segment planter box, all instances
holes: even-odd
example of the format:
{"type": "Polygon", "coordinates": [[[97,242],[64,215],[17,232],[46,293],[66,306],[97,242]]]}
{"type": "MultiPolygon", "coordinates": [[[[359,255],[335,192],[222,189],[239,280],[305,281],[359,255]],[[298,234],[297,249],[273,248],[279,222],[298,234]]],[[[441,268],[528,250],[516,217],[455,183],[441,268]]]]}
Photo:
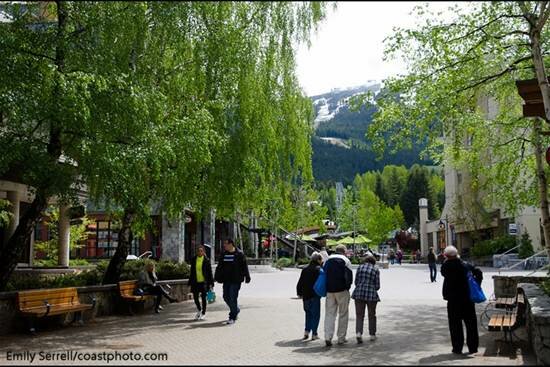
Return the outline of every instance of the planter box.
{"type": "Polygon", "coordinates": [[[549,279],[544,276],[533,276],[529,277],[523,276],[517,275],[519,276],[493,275],[494,291],[495,297],[511,297],[515,296],[517,287],[519,283],[524,283],[537,284],[544,280],[549,279]]]}
{"type": "MultiPolygon", "coordinates": [[[[77,287],[79,298],[81,303],[90,303],[92,298],[96,297],[96,307],[91,311],[87,311],[83,312],[83,320],[85,322],[96,317],[107,316],[128,311],[125,303],[120,300],[116,284],[110,284],[108,285],[102,285],[82,287],[77,287]]],[[[16,300],[17,291],[11,292],[0,292],[0,326],[0,335],[12,333],[18,331],[24,332],[26,328],[25,320],[18,315],[16,300]]],[[[171,287],[171,294],[180,300],[186,300],[190,292],[187,279],[171,280],[159,281],[158,284],[164,285],[169,284],[171,287]]],[[[37,320],[37,329],[40,330],[41,325],[52,324],[64,324],[70,320],[71,315],[60,315],[37,320]]],[[[149,309],[153,307],[153,299],[145,301],[144,309],[149,309]]],[[[167,303],[164,297],[162,303],[167,303]]]]}
{"type": "Polygon", "coordinates": [[[550,365],[550,298],[538,285],[534,284],[521,283],[517,286],[524,291],[526,298],[526,324],[530,343],[537,358],[537,364],[550,365]]]}

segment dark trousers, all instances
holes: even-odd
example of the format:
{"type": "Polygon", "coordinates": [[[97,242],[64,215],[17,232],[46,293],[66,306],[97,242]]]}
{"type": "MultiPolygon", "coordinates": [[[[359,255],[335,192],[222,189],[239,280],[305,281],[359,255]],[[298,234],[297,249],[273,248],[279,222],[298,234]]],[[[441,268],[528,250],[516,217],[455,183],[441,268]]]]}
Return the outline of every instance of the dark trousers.
{"type": "Polygon", "coordinates": [[[223,298],[225,302],[228,306],[230,310],[229,315],[229,319],[236,320],[237,316],[240,311],[238,304],[238,296],[241,285],[241,283],[223,283],[223,298]]]}
{"type": "Polygon", "coordinates": [[[368,321],[369,335],[376,335],[376,311],[377,301],[366,301],[355,299],[356,319],[356,333],[360,333],[363,334],[364,326],[365,311],[365,307],[367,307],[368,315],[368,321]]]}
{"type": "Polygon", "coordinates": [[[168,300],[172,300],[173,299],[169,294],[162,286],[158,285],[150,285],[144,288],[144,292],[145,294],[156,295],[155,308],[157,310],[160,305],[163,296],[167,298],[168,300]]]}
{"type": "Polygon", "coordinates": [[[436,263],[429,263],[430,274],[430,278],[431,282],[435,282],[436,281],[437,271],[437,267],[436,263]]]}
{"type": "Polygon", "coordinates": [[[466,328],[466,341],[469,352],[477,352],[479,343],[479,339],[477,325],[477,320],[474,302],[465,301],[448,301],[447,305],[449,328],[452,342],[453,352],[458,353],[462,353],[464,342],[464,336],[462,322],[464,321],[466,328]]]}
{"type": "Polygon", "coordinates": [[[318,335],[318,327],[320,320],[320,297],[314,297],[303,301],[303,306],[305,313],[305,332],[309,333],[311,331],[313,335],[318,335]]]}
{"type": "Polygon", "coordinates": [[[204,315],[206,311],[207,299],[206,301],[207,288],[205,283],[201,282],[196,284],[191,287],[192,289],[193,298],[198,311],[199,311],[204,315]],[[203,301],[202,302],[202,308],[201,305],[200,301],[203,301]],[[199,302],[199,294],[200,296],[200,300],[199,302]]]}

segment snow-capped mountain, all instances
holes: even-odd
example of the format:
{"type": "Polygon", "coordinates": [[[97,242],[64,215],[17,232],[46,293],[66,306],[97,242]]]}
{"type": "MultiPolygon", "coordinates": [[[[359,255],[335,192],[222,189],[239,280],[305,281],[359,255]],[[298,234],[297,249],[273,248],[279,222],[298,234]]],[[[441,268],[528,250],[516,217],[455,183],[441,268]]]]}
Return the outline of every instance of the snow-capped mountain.
{"type": "Polygon", "coordinates": [[[315,110],[316,116],[314,122],[315,129],[323,122],[329,121],[337,115],[341,109],[347,107],[349,98],[370,91],[374,93],[375,95],[379,93],[381,87],[381,83],[376,81],[368,81],[367,84],[353,87],[341,88],[333,88],[330,92],[311,97],[315,110]]]}
{"type": "Polygon", "coordinates": [[[381,160],[376,160],[376,154],[370,149],[370,144],[365,135],[377,109],[376,104],[362,106],[359,111],[353,112],[349,110],[349,98],[370,91],[377,96],[383,86],[381,82],[369,81],[365,84],[360,86],[344,88],[336,88],[326,93],[310,97],[314,106],[315,116],[314,122],[315,134],[312,140],[313,155],[312,160],[314,177],[321,181],[336,181],[351,182],[356,174],[361,174],[370,170],[381,170],[385,165],[392,164],[410,166],[415,163],[430,164],[432,162],[420,159],[419,154],[423,147],[415,145],[413,149],[385,155],[381,160]]]}

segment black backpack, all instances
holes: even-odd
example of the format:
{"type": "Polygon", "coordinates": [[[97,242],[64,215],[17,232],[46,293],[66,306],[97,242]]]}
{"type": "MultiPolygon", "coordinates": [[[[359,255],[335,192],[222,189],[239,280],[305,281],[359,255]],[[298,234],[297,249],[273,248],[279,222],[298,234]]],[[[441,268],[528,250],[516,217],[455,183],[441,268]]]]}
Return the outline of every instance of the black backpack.
{"type": "Polygon", "coordinates": [[[464,263],[467,271],[471,271],[473,277],[478,284],[480,287],[483,279],[483,272],[477,267],[469,263],[465,262],[464,263]]]}

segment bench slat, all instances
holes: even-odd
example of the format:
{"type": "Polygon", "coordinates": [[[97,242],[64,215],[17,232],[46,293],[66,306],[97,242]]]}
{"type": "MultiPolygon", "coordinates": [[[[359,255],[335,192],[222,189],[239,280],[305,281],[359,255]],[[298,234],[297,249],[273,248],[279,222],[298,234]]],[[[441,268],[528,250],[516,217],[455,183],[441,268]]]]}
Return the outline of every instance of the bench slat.
{"type": "MultiPolygon", "coordinates": [[[[48,315],[55,315],[86,310],[91,309],[93,305],[89,304],[81,304],[76,306],[68,305],[70,306],[52,306],[49,311],[48,315]]],[[[25,315],[42,315],[46,313],[47,309],[46,307],[40,308],[42,309],[37,308],[26,310],[22,310],[21,313],[25,315]]]]}
{"type": "Polygon", "coordinates": [[[502,324],[504,319],[504,315],[492,315],[488,325],[489,330],[492,331],[500,331],[502,328],[502,324]]]}

